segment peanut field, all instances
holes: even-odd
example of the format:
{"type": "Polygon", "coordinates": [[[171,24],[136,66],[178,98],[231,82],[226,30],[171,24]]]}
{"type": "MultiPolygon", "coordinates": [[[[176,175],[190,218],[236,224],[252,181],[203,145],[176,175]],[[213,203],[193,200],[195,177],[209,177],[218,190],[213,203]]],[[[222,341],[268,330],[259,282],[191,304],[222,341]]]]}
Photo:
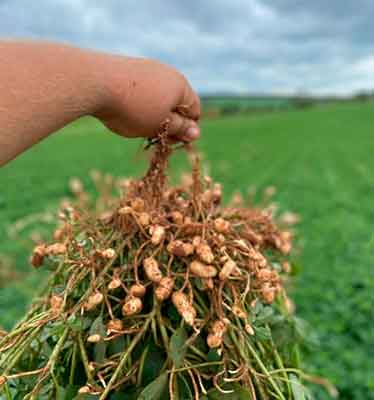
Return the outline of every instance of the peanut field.
{"type": "MultiPolygon", "coordinates": [[[[288,111],[206,120],[202,123],[203,135],[197,146],[203,155],[203,165],[213,178],[223,183],[227,201],[236,190],[245,196],[253,185],[260,191],[269,186],[275,186],[277,190],[274,199],[279,205],[280,211],[290,210],[299,214],[302,220],[297,227],[297,242],[300,249],[295,261],[299,269],[291,292],[297,307],[298,316],[308,321],[314,334],[309,346],[304,352],[304,362],[311,373],[328,378],[339,390],[341,399],[374,399],[374,294],[374,235],[373,230],[374,204],[374,112],[372,103],[360,104],[318,105],[304,111],[288,111]]],[[[30,236],[45,235],[53,229],[49,214],[53,213],[61,198],[69,196],[68,181],[72,176],[78,177],[90,188],[89,170],[96,169],[117,176],[141,176],[146,170],[148,155],[142,150],[144,142],[126,140],[106,132],[100,124],[92,119],[82,119],[49,138],[0,170],[0,327],[8,329],[22,316],[30,299],[45,279],[45,272],[32,270],[27,260],[32,247],[30,236]]],[[[176,178],[188,165],[185,155],[181,152],[173,157],[170,174],[176,178]]],[[[324,389],[316,389],[318,399],[329,399],[324,389]]]]}

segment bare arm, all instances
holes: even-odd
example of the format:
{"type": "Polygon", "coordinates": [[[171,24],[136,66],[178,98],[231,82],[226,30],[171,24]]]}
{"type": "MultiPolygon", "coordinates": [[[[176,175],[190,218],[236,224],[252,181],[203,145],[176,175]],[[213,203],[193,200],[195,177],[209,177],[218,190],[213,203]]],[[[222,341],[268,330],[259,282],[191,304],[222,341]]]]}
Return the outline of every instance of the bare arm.
{"type": "Polygon", "coordinates": [[[84,50],[61,44],[34,42],[5,42],[0,42],[0,165],[4,164],[48,135],[81,116],[90,115],[97,117],[111,130],[126,137],[142,136],[147,137],[154,135],[162,122],[167,118],[171,119],[170,133],[179,140],[193,140],[199,136],[198,120],[200,115],[200,106],[198,98],[182,75],[172,68],[151,60],[116,56],[108,54],[84,50]],[[183,117],[177,110],[183,111],[183,117]]]}

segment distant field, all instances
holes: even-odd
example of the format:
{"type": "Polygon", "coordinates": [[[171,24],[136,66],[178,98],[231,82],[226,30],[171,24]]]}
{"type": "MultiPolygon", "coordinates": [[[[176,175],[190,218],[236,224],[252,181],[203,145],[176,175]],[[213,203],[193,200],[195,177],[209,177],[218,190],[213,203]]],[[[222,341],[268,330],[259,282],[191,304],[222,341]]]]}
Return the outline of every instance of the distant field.
{"type": "Polygon", "coordinates": [[[209,97],[203,98],[203,105],[206,109],[217,108],[219,109],[233,107],[237,107],[241,110],[259,110],[266,109],[283,110],[295,108],[292,99],[279,97],[238,97],[240,96],[232,97],[218,97],[209,97]]]}
{"type": "MultiPolygon", "coordinates": [[[[371,103],[316,107],[303,111],[276,112],[269,114],[210,120],[203,122],[203,137],[198,146],[205,155],[207,167],[213,177],[224,183],[227,197],[237,189],[245,194],[250,184],[261,188],[273,184],[279,189],[276,198],[283,210],[288,209],[301,213],[302,219],[298,232],[303,251],[298,260],[304,269],[295,286],[294,296],[300,316],[308,320],[319,336],[320,346],[312,349],[305,355],[313,373],[328,377],[338,386],[343,400],[374,400],[374,294],[374,226],[374,110],[371,103]]],[[[145,170],[146,162],[136,156],[139,144],[105,133],[103,128],[93,120],[86,119],[69,126],[61,133],[53,136],[0,170],[0,252],[14,256],[20,272],[31,271],[26,263],[30,245],[7,237],[7,228],[18,219],[53,208],[60,198],[68,194],[66,183],[71,176],[78,176],[88,183],[88,170],[95,168],[117,175],[139,175],[145,170]]],[[[9,328],[16,318],[20,317],[33,291],[40,286],[42,273],[32,272],[23,281],[11,284],[0,290],[0,324],[9,328]]],[[[173,160],[173,172],[175,176],[187,165],[184,157],[180,155],[173,160]]],[[[317,399],[326,399],[326,395],[319,391],[317,399]]]]}

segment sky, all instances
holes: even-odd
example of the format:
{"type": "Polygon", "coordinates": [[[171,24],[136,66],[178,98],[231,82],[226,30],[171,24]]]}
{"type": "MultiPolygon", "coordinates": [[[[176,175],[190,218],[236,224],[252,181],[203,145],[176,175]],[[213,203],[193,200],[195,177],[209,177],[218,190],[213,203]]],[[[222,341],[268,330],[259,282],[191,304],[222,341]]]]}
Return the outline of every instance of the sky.
{"type": "Polygon", "coordinates": [[[374,0],[106,0],[0,0],[0,38],[35,38],[61,41],[84,47],[128,55],[154,58],[174,66],[183,72],[200,93],[231,92],[235,93],[284,94],[304,93],[319,95],[339,94],[346,95],[365,89],[374,89],[374,0]]]}

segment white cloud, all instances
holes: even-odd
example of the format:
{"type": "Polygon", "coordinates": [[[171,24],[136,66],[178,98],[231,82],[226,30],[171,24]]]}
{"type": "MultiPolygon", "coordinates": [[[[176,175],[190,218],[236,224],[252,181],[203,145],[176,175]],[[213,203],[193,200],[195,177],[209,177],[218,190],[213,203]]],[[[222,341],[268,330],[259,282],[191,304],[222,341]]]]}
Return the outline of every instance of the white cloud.
{"type": "Polygon", "coordinates": [[[152,57],[171,64],[182,70],[196,88],[202,91],[273,92],[291,93],[302,90],[314,93],[344,93],[374,86],[374,41],[374,2],[370,0],[346,0],[343,8],[340,0],[299,0],[229,0],[190,0],[186,2],[171,0],[40,0],[36,2],[25,0],[2,0],[0,4],[0,37],[30,37],[66,41],[77,45],[110,51],[118,53],[152,57]]]}

